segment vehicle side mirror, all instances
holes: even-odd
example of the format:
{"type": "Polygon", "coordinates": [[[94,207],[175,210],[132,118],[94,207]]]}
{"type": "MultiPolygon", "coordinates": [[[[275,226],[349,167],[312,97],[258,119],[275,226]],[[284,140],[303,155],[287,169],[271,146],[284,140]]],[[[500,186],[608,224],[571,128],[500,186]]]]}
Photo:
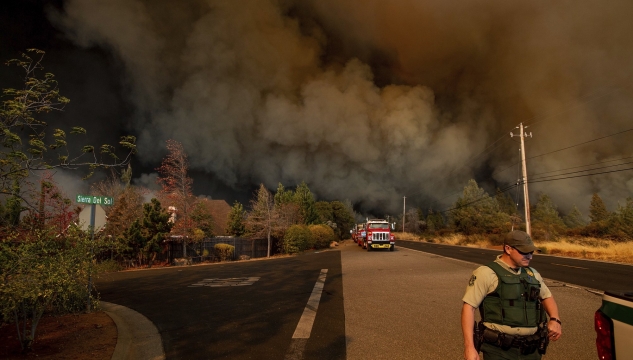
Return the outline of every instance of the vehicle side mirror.
{"type": "Polygon", "coordinates": [[[353,230],[350,230],[350,234],[354,233],[353,232],[353,230]]]}

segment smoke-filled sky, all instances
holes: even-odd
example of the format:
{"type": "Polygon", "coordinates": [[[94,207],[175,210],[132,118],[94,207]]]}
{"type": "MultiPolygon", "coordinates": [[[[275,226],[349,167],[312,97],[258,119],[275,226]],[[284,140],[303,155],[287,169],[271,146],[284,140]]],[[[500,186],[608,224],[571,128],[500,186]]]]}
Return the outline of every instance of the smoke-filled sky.
{"type": "MultiPolygon", "coordinates": [[[[402,198],[407,195],[407,205],[442,210],[449,207],[470,177],[476,179],[490,191],[516,182],[519,141],[508,134],[520,123],[528,124],[534,136],[526,140],[527,158],[633,128],[633,2],[626,0],[598,1],[552,1],[329,0],[60,0],[26,2],[33,13],[43,14],[40,20],[8,23],[20,36],[11,40],[9,50],[16,51],[43,44],[51,61],[47,69],[57,74],[63,91],[72,99],[63,122],[89,121],[89,131],[114,139],[124,132],[138,135],[138,183],[148,182],[165,153],[165,139],[181,141],[189,155],[197,193],[215,198],[248,199],[251,189],[261,182],[273,190],[279,182],[291,187],[304,180],[321,200],[350,199],[361,212],[378,214],[402,212],[402,198]]],[[[564,212],[575,204],[586,214],[591,194],[598,191],[611,209],[633,193],[633,170],[530,185],[532,201],[541,193],[549,194],[564,212]]],[[[633,131],[528,160],[528,175],[633,156],[633,131]]],[[[22,8],[13,0],[9,10],[17,11],[22,8]]],[[[21,9],[18,18],[35,15],[21,9]]]]}

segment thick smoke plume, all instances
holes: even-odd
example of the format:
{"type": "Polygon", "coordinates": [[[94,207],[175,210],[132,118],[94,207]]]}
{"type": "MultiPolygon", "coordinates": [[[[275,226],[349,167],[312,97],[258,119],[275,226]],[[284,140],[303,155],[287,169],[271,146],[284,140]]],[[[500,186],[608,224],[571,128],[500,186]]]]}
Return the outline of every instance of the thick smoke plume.
{"type": "MultiPolygon", "coordinates": [[[[99,46],[110,50],[124,64],[130,101],[134,106],[133,128],[139,135],[139,157],[148,164],[157,164],[164,154],[164,140],[172,138],[183,143],[195,168],[234,188],[261,182],[274,189],[278,182],[291,186],[305,180],[321,199],[350,199],[364,210],[391,212],[401,209],[402,196],[410,196],[413,206],[445,208],[455,199],[444,197],[457,191],[472,177],[493,187],[516,182],[516,169],[498,172],[519,160],[518,144],[508,136],[518,123],[532,124],[533,139],[528,142],[528,157],[630,128],[633,105],[631,101],[633,64],[633,2],[620,0],[604,3],[588,1],[506,1],[450,2],[435,0],[241,0],[194,0],[176,3],[165,0],[68,0],[62,13],[52,15],[70,38],[83,47],[99,46]],[[489,145],[505,135],[499,147],[480,155],[489,145]]],[[[633,192],[630,171],[608,175],[532,185],[532,191],[549,193],[563,208],[575,204],[585,209],[593,192],[599,192],[605,199],[620,200],[633,192]]],[[[631,132],[610,139],[531,160],[530,173],[538,173],[633,155],[631,132]]]]}

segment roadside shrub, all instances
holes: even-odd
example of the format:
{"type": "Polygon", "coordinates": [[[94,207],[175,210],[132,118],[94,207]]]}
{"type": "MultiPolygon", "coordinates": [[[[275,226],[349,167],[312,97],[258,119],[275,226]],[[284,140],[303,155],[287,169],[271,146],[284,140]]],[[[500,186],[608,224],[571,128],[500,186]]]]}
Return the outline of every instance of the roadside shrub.
{"type": "Polygon", "coordinates": [[[311,241],[312,234],[309,228],[305,225],[293,225],[288,228],[284,237],[283,246],[282,248],[284,253],[293,254],[307,249],[311,241]]]}
{"type": "Polygon", "coordinates": [[[108,259],[100,262],[96,263],[95,268],[95,272],[98,274],[114,272],[117,272],[123,270],[123,267],[118,261],[110,259],[108,259]]]}
{"type": "Polygon", "coordinates": [[[313,247],[318,249],[321,248],[326,248],[330,246],[331,242],[335,240],[336,238],[335,234],[332,228],[326,225],[310,225],[309,229],[311,233],[311,243],[313,247]]]}
{"type": "Polygon", "coordinates": [[[455,233],[452,229],[444,228],[437,231],[437,235],[441,237],[453,235],[455,233]]]}
{"type": "MultiPolygon", "coordinates": [[[[41,318],[45,312],[54,314],[75,313],[86,309],[88,294],[87,283],[92,259],[90,250],[92,243],[86,234],[71,226],[63,237],[58,237],[55,229],[46,229],[24,234],[15,233],[0,239],[0,310],[5,321],[16,321],[18,339],[24,351],[29,351],[36,336],[36,329],[41,318]]],[[[93,297],[91,305],[96,306],[99,301],[93,297]]]]}
{"type": "Polygon", "coordinates": [[[228,244],[224,244],[220,243],[221,244],[216,244],[214,247],[214,251],[215,255],[220,261],[224,261],[233,259],[234,251],[234,246],[228,244]]]}

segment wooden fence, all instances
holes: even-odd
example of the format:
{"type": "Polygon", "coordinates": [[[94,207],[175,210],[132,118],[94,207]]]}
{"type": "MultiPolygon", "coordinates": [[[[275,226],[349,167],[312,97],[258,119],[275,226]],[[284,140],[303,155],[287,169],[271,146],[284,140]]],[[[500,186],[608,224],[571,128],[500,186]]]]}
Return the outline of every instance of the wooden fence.
{"type": "MultiPolygon", "coordinates": [[[[227,244],[233,246],[235,250],[233,256],[233,260],[239,259],[241,255],[245,255],[251,258],[267,257],[267,239],[249,239],[230,237],[215,237],[213,238],[207,238],[198,243],[187,243],[187,257],[191,259],[194,263],[205,261],[212,261],[216,260],[214,254],[214,246],[217,244],[227,244]]],[[[175,259],[183,257],[183,241],[179,239],[173,239],[166,242],[165,250],[156,256],[156,261],[168,261],[170,264],[175,259]]]]}

